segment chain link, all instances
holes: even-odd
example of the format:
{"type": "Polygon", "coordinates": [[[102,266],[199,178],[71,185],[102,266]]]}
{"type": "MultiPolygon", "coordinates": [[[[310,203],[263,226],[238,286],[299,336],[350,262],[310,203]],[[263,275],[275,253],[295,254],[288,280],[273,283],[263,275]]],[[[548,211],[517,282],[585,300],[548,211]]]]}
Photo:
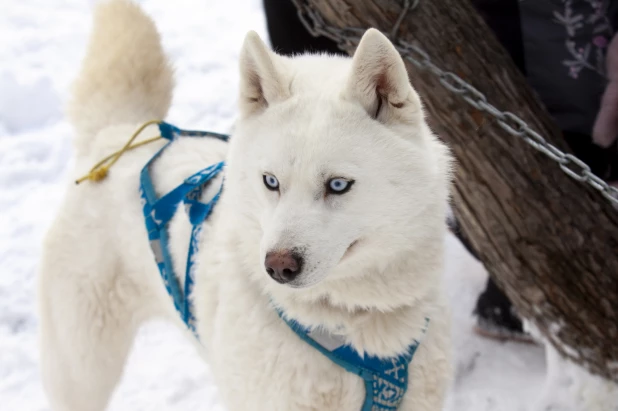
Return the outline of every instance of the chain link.
{"type": "MultiPolygon", "coordinates": [[[[557,163],[564,173],[579,182],[586,183],[598,191],[617,208],[618,206],[618,189],[611,186],[606,182],[592,173],[590,167],[572,154],[566,153],[548,142],[538,133],[529,127],[525,121],[513,113],[500,110],[488,102],[486,96],[455,73],[443,70],[434,64],[428,54],[422,48],[399,39],[395,46],[404,59],[415,65],[419,69],[428,71],[436,76],[443,87],[460,97],[474,108],[495,118],[499,126],[508,133],[519,138],[538,151],[557,163]]],[[[334,41],[344,50],[349,50],[357,45],[366,29],[358,28],[348,28],[342,29],[326,24],[322,16],[305,0],[292,0],[297,8],[301,22],[313,36],[324,36],[334,41]]],[[[397,20],[396,28],[398,29],[405,13],[417,6],[419,0],[415,0],[412,8],[406,0],[402,14],[397,20]]],[[[391,32],[393,38],[396,30],[391,32]]]]}

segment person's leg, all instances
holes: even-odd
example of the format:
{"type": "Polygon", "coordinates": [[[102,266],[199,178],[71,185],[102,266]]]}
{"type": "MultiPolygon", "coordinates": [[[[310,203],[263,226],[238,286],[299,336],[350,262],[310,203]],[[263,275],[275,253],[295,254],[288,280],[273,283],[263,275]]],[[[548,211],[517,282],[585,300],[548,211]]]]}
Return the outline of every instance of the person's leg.
{"type": "Polygon", "coordinates": [[[310,34],[302,23],[297,13],[297,9],[291,0],[263,0],[264,8],[266,17],[267,27],[272,47],[278,54],[289,55],[300,54],[306,52],[325,52],[335,54],[346,54],[338,48],[335,42],[325,37],[314,37],[310,34]]]}
{"type": "Polygon", "coordinates": [[[512,59],[517,68],[525,75],[526,71],[524,50],[519,5],[519,0],[473,0],[473,4],[486,23],[496,36],[501,44],[508,53],[512,59]]]}

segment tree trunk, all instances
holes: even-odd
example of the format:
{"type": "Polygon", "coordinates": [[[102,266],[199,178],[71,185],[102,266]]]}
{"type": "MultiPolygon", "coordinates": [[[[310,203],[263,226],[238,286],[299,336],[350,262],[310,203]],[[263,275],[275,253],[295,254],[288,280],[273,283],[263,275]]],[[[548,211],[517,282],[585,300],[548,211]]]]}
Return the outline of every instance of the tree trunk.
{"type": "MultiPolygon", "coordinates": [[[[618,382],[618,212],[598,191],[567,176],[555,161],[540,153],[522,139],[505,132],[490,115],[467,104],[462,98],[443,86],[436,75],[406,61],[412,83],[422,96],[433,128],[452,148],[458,161],[454,194],[455,212],[463,229],[491,275],[505,291],[519,312],[536,326],[561,354],[601,376],[618,382]]],[[[565,152],[569,151],[560,133],[507,54],[468,0],[421,1],[402,21],[395,44],[401,46],[403,41],[417,45],[427,53],[434,64],[444,70],[454,72],[484,94],[493,106],[516,114],[550,143],[565,152]]],[[[377,28],[388,34],[401,13],[403,0],[294,0],[309,24],[339,28],[377,28]],[[311,15],[311,9],[324,20],[311,15]]],[[[350,53],[359,38],[339,44],[350,53]]],[[[338,38],[340,32],[330,30],[331,37],[338,38]]],[[[359,37],[361,31],[344,31],[359,37]]]]}

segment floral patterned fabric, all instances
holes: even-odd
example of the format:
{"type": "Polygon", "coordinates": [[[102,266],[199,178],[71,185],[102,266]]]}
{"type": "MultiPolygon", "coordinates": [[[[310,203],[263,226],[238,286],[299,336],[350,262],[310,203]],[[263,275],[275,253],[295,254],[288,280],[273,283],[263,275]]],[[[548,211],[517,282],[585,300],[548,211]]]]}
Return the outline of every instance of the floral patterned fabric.
{"type": "Polygon", "coordinates": [[[526,70],[529,82],[537,92],[562,130],[590,135],[593,125],[607,81],[605,60],[607,48],[614,34],[614,26],[617,19],[617,2],[612,0],[519,0],[520,14],[526,70]]]}
{"type": "Polygon", "coordinates": [[[605,52],[613,34],[613,30],[610,24],[607,13],[608,3],[600,0],[585,0],[581,2],[574,0],[563,0],[561,5],[553,11],[554,22],[563,27],[566,35],[564,45],[570,56],[561,63],[569,69],[569,75],[576,80],[582,70],[591,70],[606,78],[605,52]]]}

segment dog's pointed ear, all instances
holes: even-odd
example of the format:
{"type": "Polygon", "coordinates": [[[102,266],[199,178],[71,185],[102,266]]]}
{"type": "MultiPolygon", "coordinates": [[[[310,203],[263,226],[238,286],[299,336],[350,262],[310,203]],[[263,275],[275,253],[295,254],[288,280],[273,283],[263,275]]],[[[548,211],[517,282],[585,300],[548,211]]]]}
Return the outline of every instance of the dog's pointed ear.
{"type": "Polygon", "coordinates": [[[240,110],[242,115],[249,115],[264,109],[276,102],[281,101],[289,97],[289,85],[283,74],[284,70],[281,64],[281,57],[272,52],[254,31],[250,31],[245,38],[240,57],[240,110]]]}
{"type": "Polygon", "coordinates": [[[419,96],[410,84],[404,63],[400,55],[388,38],[376,29],[369,29],[364,34],[353,57],[351,74],[348,80],[344,93],[345,98],[359,102],[370,116],[384,123],[396,121],[409,122],[417,122],[423,118],[421,102],[419,96]]]}

